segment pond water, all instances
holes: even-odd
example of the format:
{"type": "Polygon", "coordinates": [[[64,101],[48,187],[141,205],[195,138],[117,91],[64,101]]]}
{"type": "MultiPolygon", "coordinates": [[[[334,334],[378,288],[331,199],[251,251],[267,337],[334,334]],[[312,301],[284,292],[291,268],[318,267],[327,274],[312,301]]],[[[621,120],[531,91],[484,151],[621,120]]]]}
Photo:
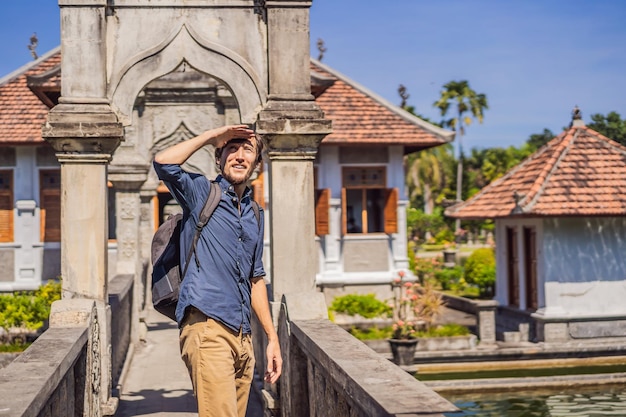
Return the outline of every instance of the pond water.
{"type": "Polygon", "coordinates": [[[463,396],[444,396],[462,410],[461,412],[444,414],[448,417],[475,416],[484,417],[579,417],[626,416],[626,387],[597,387],[592,389],[556,390],[551,393],[546,392],[520,395],[516,393],[503,394],[463,396]]]}
{"type": "MultiPolygon", "coordinates": [[[[463,411],[445,414],[446,417],[476,416],[481,417],[584,417],[617,416],[626,417],[626,385],[606,385],[598,384],[594,386],[575,387],[546,389],[548,388],[535,389],[531,386],[523,389],[516,388],[508,392],[450,394],[442,393],[441,395],[453,403],[463,411]]],[[[582,375],[626,372],[626,364],[613,364],[604,366],[592,366],[580,367],[495,370],[415,375],[419,380],[423,381],[498,378],[514,378],[568,375],[582,375]]]]}

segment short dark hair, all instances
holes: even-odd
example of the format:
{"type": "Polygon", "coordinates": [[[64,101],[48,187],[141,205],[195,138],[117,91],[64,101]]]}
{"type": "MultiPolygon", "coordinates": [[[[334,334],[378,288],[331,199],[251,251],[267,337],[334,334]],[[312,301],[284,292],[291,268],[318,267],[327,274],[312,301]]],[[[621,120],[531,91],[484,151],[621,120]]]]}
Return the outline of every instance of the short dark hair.
{"type": "MultiPolygon", "coordinates": [[[[261,163],[264,150],[265,146],[263,139],[257,135],[253,135],[256,143],[256,148],[257,154],[255,163],[261,163]]],[[[248,140],[248,138],[234,138],[229,141],[222,147],[215,149],[215,155],[216,161],[219,165],[219,160],[221,159],[221,155],[224,147],[229,143],[233,141],[242,142],[248,140]]]]}

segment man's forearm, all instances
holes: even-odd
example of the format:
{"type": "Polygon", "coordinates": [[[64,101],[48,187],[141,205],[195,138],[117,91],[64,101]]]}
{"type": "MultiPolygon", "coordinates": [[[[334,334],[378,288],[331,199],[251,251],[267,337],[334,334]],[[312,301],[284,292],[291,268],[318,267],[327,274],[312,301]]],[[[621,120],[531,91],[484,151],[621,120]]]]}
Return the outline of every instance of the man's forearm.
{"type": "Polygon", "coordinates": [[[273,323],[269,307],[269,301],[267,295],[267,290],[265,282],[263,278],[258,278],[252,282],[251,299],[251,306],[266,334],[269,340],[273,338],[277,338],[277,334],[275,329],[273,323]]]}

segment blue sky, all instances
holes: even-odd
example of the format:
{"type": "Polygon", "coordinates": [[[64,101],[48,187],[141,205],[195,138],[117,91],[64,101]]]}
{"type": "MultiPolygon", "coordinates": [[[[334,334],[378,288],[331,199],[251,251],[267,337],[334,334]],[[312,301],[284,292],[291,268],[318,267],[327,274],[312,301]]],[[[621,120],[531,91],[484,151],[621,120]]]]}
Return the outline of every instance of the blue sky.
{"type": "MultiPolygon", "coordinates": [[[[556,133],[569,123],[572,108],[577,105],[582,109],[584,121],[590,122],[590,114],[616,111],[626,119],[626,0],[528,0],[522,1],[480,0],[396,0],[376,1],[354,0],[314,0],[311,10],[311,55],[317,57],[316,40],[322,37],[327,48],[323,62],[395,104],[401,103],[396,89],[402,83],[408,88],[409,102],[420,113],[434,120],[442,119],[432,104],[439,96],[441,88],[447,81],[467,79],[475,91],[486,94],[489,104],[483,124],[474,123],[468,127],[463,143],[466,148],[520,145],[533,133],[541,133],[545,127],[556,133]]],[[[60,42],[57,0],[4,0],[0,6],[0,78],[32,60],[27,46],[33,31],[39,36],[38,52],[42,54],[57,46],[60,42]]]]}

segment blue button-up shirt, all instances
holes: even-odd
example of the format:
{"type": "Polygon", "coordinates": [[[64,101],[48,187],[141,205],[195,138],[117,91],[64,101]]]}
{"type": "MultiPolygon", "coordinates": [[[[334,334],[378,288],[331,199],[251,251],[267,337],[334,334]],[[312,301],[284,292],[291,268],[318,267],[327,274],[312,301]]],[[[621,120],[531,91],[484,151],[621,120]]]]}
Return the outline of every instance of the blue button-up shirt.
{"type": "MultiPolygon", "coordinates": [[[[262,260],[263,248],[263,217],[262,212],[258,223],[251,204],[251,190],[247,188],[240,201],[233,187],[222,175],[216,179],[222,191],[219,204],[201,233],[196,249],[181,285],[176,314],[177,322],[181,324],[187,307],[193,306],[209,317],[219,321],[234,331],[242,330],[245,335],[251,333],[250,323],[251,309],[251,278],[265,276],[262,260]]],[[[210,181],[200,174],[187,173],[177,164],[160,164],[154,161],[154,167],[158,176],[165,184],[183,209],[183,228],[181,234],[181,269],[183,267],[195,233],[195,227],[210,190],[210,181]]]]}

